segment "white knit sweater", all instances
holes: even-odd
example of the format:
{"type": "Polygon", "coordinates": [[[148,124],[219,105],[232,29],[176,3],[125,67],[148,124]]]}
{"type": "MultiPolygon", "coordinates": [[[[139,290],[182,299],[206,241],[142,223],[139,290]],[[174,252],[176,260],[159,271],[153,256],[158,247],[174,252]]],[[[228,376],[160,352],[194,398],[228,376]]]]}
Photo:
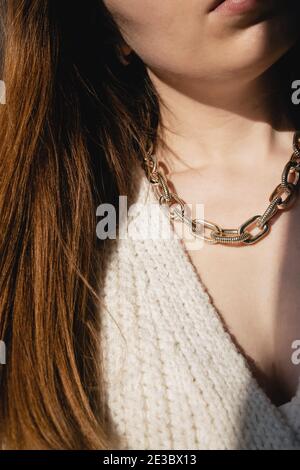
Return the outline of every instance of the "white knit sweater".
{"type": "Polygon", "coordinates": [[[136,202],[141,205],[130,212],[129,225],[131,237],[111,242],[112,249],[108,260],[102,292],[103,304],[101,308],[103,361],[107,394],[107,402],[112,422],[120,439],[119,448],[124,449],[284,449],[300,448],[300,385],[287,414],[272,404],[254,377],[244,357],[237,349],[222,322],[190,260],[181,239],[168,240],[170,223],[145,176],[142,175],[136,194],[136,202]],[[166,222],[156,239],[140,239],[149,219],[149,209],[152,214],[158,211],[166,222]]]}

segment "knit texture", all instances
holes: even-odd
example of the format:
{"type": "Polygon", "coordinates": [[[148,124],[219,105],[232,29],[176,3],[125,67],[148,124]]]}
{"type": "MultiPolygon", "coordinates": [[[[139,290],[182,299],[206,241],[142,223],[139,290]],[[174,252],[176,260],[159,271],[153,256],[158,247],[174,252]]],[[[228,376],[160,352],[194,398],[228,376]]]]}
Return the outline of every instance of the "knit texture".
{"type": "Polygon", "coordinates": [[[300,449],[300,399],[293,401],[292,419],[272,403],[258,384],[250,369],[246,360],[234,344],[197,273],[194,268],[182,240],[174,236],[170,240],[170,223],[166,212],[157,202],[156,196],[146,176],[142,174],[136,189],[136,204],[129,209],[128,239],[112,240],[110,253],[101,294],[103,302],[101,308],[103,364],[108,407],[111,421],[120,439],[119,449],[191,449],[300,449]],[[152,220],[152,237],[147,237],[149,220],[152,220]],[[157,220],[164,221],[158,225],[157,220]]]}

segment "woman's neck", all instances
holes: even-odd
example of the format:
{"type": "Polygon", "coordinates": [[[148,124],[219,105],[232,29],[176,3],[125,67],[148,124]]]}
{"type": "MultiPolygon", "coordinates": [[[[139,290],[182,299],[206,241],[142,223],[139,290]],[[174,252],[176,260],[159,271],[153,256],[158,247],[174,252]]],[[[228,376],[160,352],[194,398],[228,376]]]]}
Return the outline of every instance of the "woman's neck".
{"type": "Polygon", "coordinates": [[[274,82],[268,74],[261,78],[248,82],[223,83],[213,79],[210,84],[194,80],[188,83],[179,79],[162,79],[153,73],[149,72],[151,78],[157,90],[162,101],[161,111],[162,121],[162,127],[161,131],[163,144],[157,149],[157,157],[167,162],[169,169],[171,173],[183,172],[189,169],[200,169],[206,166],[224,166],[243,165],[245,161],[255,165],[260,165],[270,158],[274,158],[291,146],[291,137],[294,132],[278,102],[279,93],[274,82]]]}

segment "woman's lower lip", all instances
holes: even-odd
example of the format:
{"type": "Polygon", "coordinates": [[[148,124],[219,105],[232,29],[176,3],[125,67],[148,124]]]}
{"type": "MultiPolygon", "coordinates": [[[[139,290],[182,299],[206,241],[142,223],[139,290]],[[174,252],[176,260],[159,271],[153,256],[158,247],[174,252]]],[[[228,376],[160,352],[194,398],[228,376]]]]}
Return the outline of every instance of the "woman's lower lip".
{"type": "Polygon", "coordinates": [[[252,10],[257,6],[258,2],[258,0],[225,0],[214,9],[213,12],[216,13],[227,15],[237,15],[246,13],[252,10]]]}

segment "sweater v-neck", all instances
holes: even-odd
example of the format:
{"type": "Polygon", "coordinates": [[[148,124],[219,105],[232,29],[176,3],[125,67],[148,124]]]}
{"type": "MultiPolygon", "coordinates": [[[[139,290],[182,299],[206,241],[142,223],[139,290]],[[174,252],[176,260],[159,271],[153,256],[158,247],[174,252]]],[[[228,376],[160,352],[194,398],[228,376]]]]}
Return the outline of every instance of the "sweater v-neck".
{"type": "MultiPolygon", "coordinates": [[[[184,241],[176,235],[174,228],[170,222],[173,243],[175,248],[173,252],[174,262],[176,257],[180,257],[182,263],[183,263],[185,275],[187,274],[191,288],[190,292],[193,292],[195,304],[204,302],[209,315],[212,327],[220,348],[229,348],[231,357],[235,364],[240,370],[241,376],[246,375],[249,383],[249,389],[253,390],[253,393],[259,395],[264,405],[261,409],[266,419],[273,419],[275,424],[269,432],[274,432],[274,440],[279,439],[276,434],[280,428],[280,438],[287,443],[287,448],[293,447],[300,448],[300,408],[297,410],[299,423],[296,429],[292,428],[285,414],[280,411],[280,407],[275,405],[264,390],[259,384],[246,357],[236,344],[227,329],[221,316],[208,292],[208,290],[192,262],[184,241]]],[[[157,204],[158,210],[162,212],[163,217],[167,216],[166,211],[163,211],[153,190],[152,186],[142,171],[141,176],[137,202],[144,204],[157,204]]],[[[294,396],[288,404],[295,402],[296,397],[300,395],[300,379],[297,390],[294,396]]],[[[226,382],[226,370],[224,370],[224,379],[226,382]]],[[[180,284],[177,289],[181,289],[180,284]]]]}

